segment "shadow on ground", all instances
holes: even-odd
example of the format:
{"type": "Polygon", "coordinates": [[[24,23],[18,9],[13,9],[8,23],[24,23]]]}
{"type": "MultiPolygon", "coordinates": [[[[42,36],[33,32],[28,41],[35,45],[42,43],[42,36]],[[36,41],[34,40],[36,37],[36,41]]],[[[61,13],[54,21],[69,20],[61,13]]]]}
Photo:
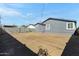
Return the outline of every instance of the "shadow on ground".
{"type": "Polygon", "coordinates": [[[0,56],[37,56],[37,54],[35,53],[26,46],[20,42],[16,40],[17,39],[13,37],[5,31],[3,30],[2,29],[2,34],[0,31],[1,35],[0,33],[0,56]]]}
{"type": "Polygon", "coordinates": [[[71,37],[65,47],[63,51],[62,56],[79,56],[79,32],[78,31],[79,29],[77,29],[71,37]]]}

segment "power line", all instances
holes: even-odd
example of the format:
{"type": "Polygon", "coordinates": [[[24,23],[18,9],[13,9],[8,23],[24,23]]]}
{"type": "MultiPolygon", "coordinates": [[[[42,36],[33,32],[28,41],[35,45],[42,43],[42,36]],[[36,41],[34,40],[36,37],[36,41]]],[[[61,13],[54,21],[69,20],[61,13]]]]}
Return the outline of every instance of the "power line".
{"type": "MultiPolygon", "coordinates": [[[[45,4],[42,4],[41,11],[40,18],[43,19],[44,15],[45,8],[45,4]]],[[[41,19],[40,22],[42,21],[41,19]]]]}

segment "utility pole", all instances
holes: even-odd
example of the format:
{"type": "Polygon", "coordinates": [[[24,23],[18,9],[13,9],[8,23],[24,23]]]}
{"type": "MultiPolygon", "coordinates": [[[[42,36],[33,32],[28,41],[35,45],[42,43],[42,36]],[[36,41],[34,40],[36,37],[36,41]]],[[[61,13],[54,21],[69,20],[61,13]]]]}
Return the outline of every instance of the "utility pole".
{"type": "Polygon", "coordinates": [[[41,14],[41,18],[43,18],[45,9],[45,4],[42,4],[41,14]]]}

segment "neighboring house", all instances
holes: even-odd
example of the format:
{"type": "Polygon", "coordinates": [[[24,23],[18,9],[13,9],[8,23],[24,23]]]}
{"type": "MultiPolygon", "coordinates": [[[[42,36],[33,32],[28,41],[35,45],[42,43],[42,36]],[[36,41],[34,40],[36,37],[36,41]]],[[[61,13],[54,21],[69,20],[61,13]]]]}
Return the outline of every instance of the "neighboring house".
{"type": "Polygon", "coordinates": [[[5,30],[8,32],[18,32],[18,29],[16,25],[4,25],[3,28],[5,30]]]}
{"type": "Polygon", "coordinates": [[[35,32],[36,30],[35,26],[32,24],[27,25],[29,26],[21,25],[23,26],[18,26],[18,27],[14,25],[4,25],[3,28],[5,30],[8,32],[17,32],[21,33],[30,32],[35,32]]]}
{"type": "Polygon", "coordinates": [[[43,32],[41,31],[45,32],[58,33],[70,33],[71,34],[72,32],[73,34],[76,28],[76,21],[72,20],[59,19],[55,18],[48,18],[48,19],[44,21],[41,23],[37,23],[35,26],[37,30],[38,31],[43,32]]]}
{"type": "Polygon", "coordinates": [[[43,32],[56,33],[66,33],[71,34],[75,32],[77,26],[75,25],[77,24],[76,21],[72,20],[61,19],[53,18],[48,18],[48,19],[40,23],[36,23],[35,25],[31,24],[30,24],[27,26],[24,25],[20,27],[18,27],[15,25],[5,25],[4,24],[3,29],[9,32],[43,32]]]}
{"type": "Polygon", "coordinates": [[[32,32],[36,31],[36,27],[32,24],[29,24],[27,27],[28,32],[32,32]]]}
{"type": "Polygon", "coordinates": [[[17,32],[22,33],[28,32],[27,31],[27,26],[25,25],[21,25],[23,26],[18,26],[18,30],[20,31],[17,32]]]}
{"type": "Polygon", "coordinates": [[[36,31],[39,32],[45,32],[45,24],[41,23],[36,23],[34,26],[36,27],[36,31]]]}

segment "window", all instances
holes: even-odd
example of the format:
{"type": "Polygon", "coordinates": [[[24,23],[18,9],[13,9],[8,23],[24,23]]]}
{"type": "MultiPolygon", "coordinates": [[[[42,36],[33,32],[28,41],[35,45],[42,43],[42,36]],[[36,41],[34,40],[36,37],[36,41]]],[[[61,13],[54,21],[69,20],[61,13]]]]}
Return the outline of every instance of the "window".
{"type": "Polygon", "coordinates": [[[75,23],[73,22],[67,22],[66,29],[70,30],[75,29],[75,23]]]}
{"type": "Polygon", "coordinates": [[[46,30],[50,30],[50,24],[46,24],[46,30]]]}

